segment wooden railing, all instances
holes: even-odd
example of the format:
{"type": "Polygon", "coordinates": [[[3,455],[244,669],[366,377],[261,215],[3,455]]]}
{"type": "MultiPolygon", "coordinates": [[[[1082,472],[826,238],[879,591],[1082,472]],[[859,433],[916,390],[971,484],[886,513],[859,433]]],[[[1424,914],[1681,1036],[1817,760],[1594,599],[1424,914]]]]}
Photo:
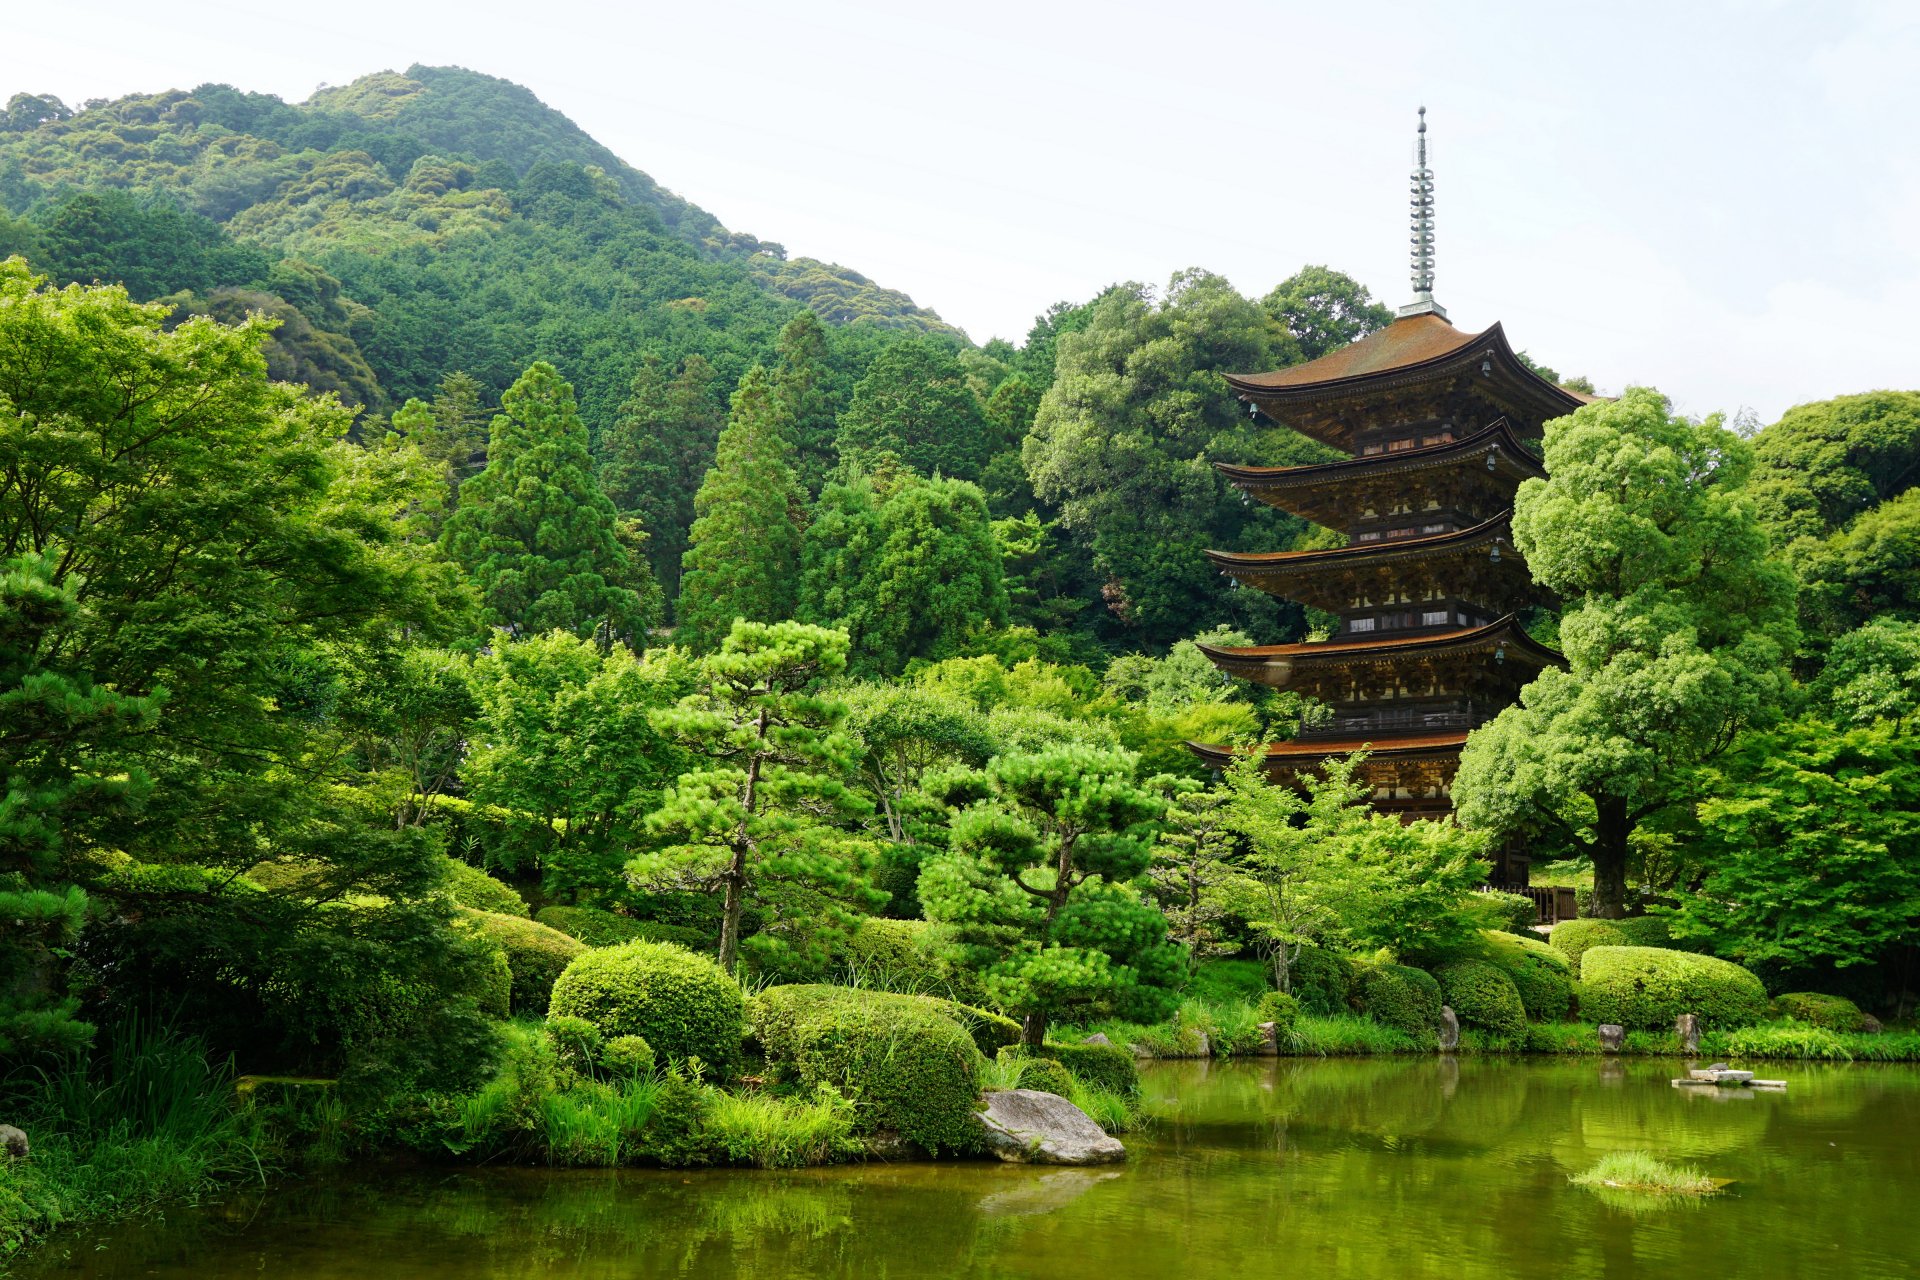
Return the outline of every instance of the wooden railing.
{"type": "Polygon", "coordinates": [[[1536,912],[1536,923],[1551,924],[1577,917],[1577,903],[1575,889],[1562,886],[1533,886],[1496,882],[1490,882],[1480,887],[1480,892],[1502,892],[1520,895],[1533,900],[1536,912]]]}

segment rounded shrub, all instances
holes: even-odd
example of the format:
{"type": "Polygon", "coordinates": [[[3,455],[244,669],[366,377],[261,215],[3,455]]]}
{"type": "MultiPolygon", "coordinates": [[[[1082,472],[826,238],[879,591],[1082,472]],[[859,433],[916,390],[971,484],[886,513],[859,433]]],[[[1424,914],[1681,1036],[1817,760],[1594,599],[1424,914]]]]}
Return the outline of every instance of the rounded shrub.
{"type": "Polygon", "coordinates": [[[652,1047],[644,1037],[637,1035],[621,1035],[606,1041],[601,1050],[600,1064],[609,1074],[626,1079],[635,1079],[649,1074],[654,1070],[656,1059],[652,1047]]]}
{"type": "Polygon", "coordinates": [[[477,1004],[481,1011],[493,1017],[504,1020],[511,1016],[512,972],[505,951],[497,947],[488,946],[483,964],[480,989],[477,994],[477,1004]]]}
{"type": "Polygon", "coordinates": [[[1475,895],[1474,902],[1488,928],[1508,932],[1529,934],[1538,917],[1538,910],[1532,899],[1525,895],[1499,891],[1489,891],[1475,895]]]}
{"type": "Polygon", "coordinates": [[[557,979],[573,959],[588,949],[581,942],[554,929],[522,917],[488,912],[470,911],[465,914],[483,936],[495,943],[506,955],[512,977],[511,1006],[514,1013],[544,1014],[548,1010],[550,994],[557,979]]]}
{"type": "Polygon", "coordinates": [[[1019,1023],[1003,1015],[971,1005],[930,996],[924,997],[957,1022],[970,1034],[983,1055],[993,1055],[1004,1046],[1018,1043],[1021,1038],[1022,1030],[1019,1023]]]}
{"type": "Polygon", "coordinates": [[[1571,965],[1573,974],[1578,976],[1582,955],[1592,947],[1630,945],[1625,932],[1618,928],[1615,921],[1581,918],[1562,921],[1553,926],[1548,936],[1550,945],[1568,959],[1571,965]]]}
{"type": "Polygon", "coordinates": [[[559,1015],[549,1017],[542,1026],[542,1030],[553,1047],[556,1058],[564,1066],[577,1073],[586,1074],[598,1059],[603,1049],[602,1035],[591,1022],[575,1016],[559,1015]]]}
{"type": "Polygon", "coordinates": [[[1352,963],[1344,957],[1322,948],[1302,946],[1289,967],[1289,987],[1305,1012],[1325,1016],[1348,1012],[1352,980],[1352,963]]]}
{"type": "Polygon", "coordinates": [[[1503,1039],[1518,1040],[1525,1036],[1526,1012],[1518,990],[1509,976],[1499,968],[1485,960],[1461,959],[1442,964],[1435,972],[1446,1004],[1451,1007],[1463,1026],[1474,1027],[1503,1039]]]}
{"type": "Polygon", "coordinates": [[[442,887],[457,905],[474,910],[527,918],[530,914],[527,903],[513,888],[476,867],[454,858],[447,857],[443,859],[445,874],[442,887]]]}
{"type": "Polygon", "coordinates": [[[1611,922],[1627,940],[1621,945],[1661,948],[1675,950],[1693,950],[1688,946],[1677,946],[1672,937],[1668,917],[1655,915],[1645,915],[1615,920],[1611,922]]]}
{"type": "Polygon", "coordinates": [[[711,949],[715,939],[706,929],[634,918],[605,909],[587,906],[549,906],[536,913],[535,920],[569,935],[589,946],[609,946],[637,940],[672,943],[696,951],[711,949]]]}
{"type": "Polygon", "coordinates": [[[1778,995],[1773,1002],[1774,1012],[1779,1016],[1834,1031],[1857,1032],[1866,1030],[1866,1016],[1855,1003],[1844,997],[1819,993],[1797,992],[1778,995]]]}
{"type": "Polygon", "coordinates": [[[1022,1056],[1017,1059],[1021,1065],[1018,1088],[1049,1093],[1064,1097],[1070,1097],[1074,1087],[1074,1079],[1063,1064],[1051,1058],[1032,1056],[1022,1056]]]}
{"type": "Polygon", "coordinates": [[[1066,1044],[1048,1043],[1044,1053],[1060,1062],[1083,1085],[1127,1097],[1137,1096],[1141,1085],[1137,1064],[1131,1052],[1118,1046],[1109,1044],[1066,1044]]]}
{"type": "Polygon", "coordinates": [[[977,1148],[980,1130],[974,1117],[981,1057],[969,1034],[931,1002],[915,996],[820,985],[769,987],[752,1000],[752,1027],[775,1074],[809,1090],[826,1085],[855,1100],[858,1130],[865,1133],[892,1131],[932,1153],[977,1148]]]}
{"type": "Polygon", "coordinates": [[[950,986],[948,970],[936,951],[938,926],[928,921],[869,917],[861,920],[840,946],[840,966],[861,986],[900,992],[945,992],[950,986]]]}
{"type": "Polygon", "coordinates": [[[1535,938],[1494,931],[1483,934],[1485,943],[1481,957],[1501,969],[1515,985],[1529,1021],[1560,1022],[1568,1015],[1572,1005],[1572,968],[1565,956],[1548,944],[1535,938]]]}
{"type": "Polygon", "coordinates": [[[1665,949],[1633,946],[1597,946],[1587,951],[1581,960],[1583,1018],[1637,1028],[1666,1029],[1683,1013],[1695,1013],[1705,1025],[1724,1029],[1758,1022],[1766,1013],[1768,1000],[1760,980],[1744,967],[1713,957],[1665,949]]]}
{"type": "Polygon", "coordinates": [[[1271,1022],[1275,1024],[1275,1034],[1280,1047],[1285,1048],[1290,1041],[1300,1016],[1300,1004],[1296,997],[1286,993],[1270,991],[1263,994],[1256,1006],[1256,1018],[1259,1023],[1271,1022]]]}
{"type": "Polygon", "coordinates": [[[552,1013],[582,1017],[594,1024],[607,1039],[628,1035],[642,1035],[659,1055],[670,1063],[694,1058],[723,1071],[736,1061],[744,1028],[744,1000],[736,983],[713,960],[667,943],[633,942],[584,952],[569,964],[552,988],[552,1013]]]}
{"type": "Polygon", "coordinates": [[[1430,1036],[1438,1030],[1442,1001],[1441,986],[1432,975],[1418,969],[1397,964],[1368,962],[1353,965],[1352,1005],[1374,1021],[1416,1037],[1430,1036]]]}

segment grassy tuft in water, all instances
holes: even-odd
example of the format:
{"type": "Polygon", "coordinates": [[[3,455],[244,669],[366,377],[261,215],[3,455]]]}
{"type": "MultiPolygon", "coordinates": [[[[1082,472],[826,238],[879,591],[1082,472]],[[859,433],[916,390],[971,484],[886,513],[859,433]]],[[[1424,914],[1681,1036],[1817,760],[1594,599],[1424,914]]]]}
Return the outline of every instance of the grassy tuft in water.
{"type": "Polygon", "coordinates": [[[853,1103],[824,1084],[812,1100],[766,1094],[715,1094],[705,1118],[705,1134],[732,1162],[768,1169],[789,1168],[828,1163],[857,1155],[863,1148],[853,1134],[855,1115],[853,1103]]]}
{"type": "Polygon", "coordinates": [[[1693,1167],[1668,1164],[1643,1151],[1611,1152],[1588,1170],[1569,1179],[1577,1185],[1665,1196],[1701,1196],[1715,1194],[1722,1185],[1693,1167]]]}
{"type": "Polygon", "coordinates": [[[1319,1016],[1303,1014],[1299,1017],[1292,1034],[1288,1052],[1309,1056],[1347,1056],[1413,1052],[1424,1048],[1405,1033],[1358,1015],[1319,1016]]]}

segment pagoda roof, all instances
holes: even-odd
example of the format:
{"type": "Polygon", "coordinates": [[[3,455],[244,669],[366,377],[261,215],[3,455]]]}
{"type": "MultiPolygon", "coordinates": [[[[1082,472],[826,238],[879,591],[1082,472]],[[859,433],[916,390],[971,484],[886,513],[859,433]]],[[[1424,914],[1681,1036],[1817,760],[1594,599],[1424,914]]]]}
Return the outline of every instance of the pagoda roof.
{"type": "Polygon", "coordinates": [[[1418,448],[1287,467],[1248,466],[1215,462],[1215,469],[1238,488],[1251,493],[1269,489],[1310,487],[1333,482],[1346,482],[1357,477],[1403,473],[1475,461],[1490,453],[1499,453],[1507,468],[1521,478],[1546,477],[1543,462],[1514,431],[1504,416],[1476,432],[1453,441],[1418,448]]]}
{"type": "MultiPolygon", "coordinates": [[[[1467,730],[1446,730],[1435,732],[1389,737],[1295,740],[1267,743],[1264,748],[1266,763],[1305,767],[1331,756],[1345,756],[1357,751],[1365,751],[1373,758],[1443,758],[1457,755],[1469,737],[1467,730]]],[[[1229,746],[1188,741],[1185,747],[1212,767],[1227,767],[1241,751],[1229,746]]]]}
{"type": "Polygon", "coordinates": [[[1343,639],[1264,646],[1232,647],[1196,644],[1224,672],[1276,688],[1288,686],[1295,670],[1378,662],[1392,663],[1493,650],[1537,669],[1565,664],[1561,654],[1529,636],[1512,612],[1483,626],[1359,640],[1343,639]]]}
{"type": "Polygon", "coordinates": [[[1332,408],[1337,404],[1431,384],[1498,377],[1500,397],[1538,423],[1568,413],[1596,398],[1555,385],[1523,364],[1511,347],[1499,322],[1478,333],[1464,333],[1433,312],[1404,317],[1346,346],[1301,365],[1268,373],[1226,374],[1226,380],[1238,396],[1257,405],[1273,417],[1335,447],[1350,448],[1353,430],[1332,408]]]}
{"type": "Polygon", "coordinates": [[[1511,544],[1511,509],[1465,529],[1386,542],[1356,543],[1341,547],[1301,551],[1238,553],[1208,549],[1204,553],[1212,563],[1228,574],[1281,570],[1290,572],[1377,565],[1427,557],[1437,552],[1468,549],[1493,542],[1511,544]]]}

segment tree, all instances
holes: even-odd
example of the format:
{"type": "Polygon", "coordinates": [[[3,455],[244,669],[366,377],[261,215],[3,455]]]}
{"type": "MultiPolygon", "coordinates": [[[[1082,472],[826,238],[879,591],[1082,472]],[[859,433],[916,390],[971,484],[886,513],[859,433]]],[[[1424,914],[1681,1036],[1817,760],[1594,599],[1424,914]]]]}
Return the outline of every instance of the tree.
{"type": "Polygon", "coordinates": [[[1893,721],[1897,731],[1920,709],[1920,681],[1920,623],[1881,617],[1833,642],[1820,674],[1809,690],[1814,700],[1837,724],[1859,727],[1884,719],[1893,721]]]}
{"type": "Polygon", "coordinates": [[[937,660],[956,654],[968,636],[1006,623],[1008,611],[1000,555],[983,494],[969,482],[946,479],[925,480],[910,474],[857,479],[827,487],[805,539],[798,615],[803,620],[840,627],[850,635],[852,668],[859,674],[897,674],[913,658],[937,660]]]}
{"type": "Polygon", "coordinates": [[[1920,392],[1877,391],[1797,406],[1754,436],[1753,494],[1760,515],[1781,546],[1804,536],[1824,536],[1844,527],[1860,514],[1920,484],[1920,392]]]}
{"type": "Polygon", "coordinates": [[[531,366],[502,397],[502,412],[492,420],[486,469],[462,486],[460,506],[448,520],[441,540],[446,549],[470,574],[498,625],[517,637],[559,628],[578,634],[638,638],[660,617],[659,591],[643,563],[636,564],[622,541],[613,504],[593,481],[586,429],[577,415],[572,387],[544,360],[531,366]]]}
{"type": "Polygon", "coordinates": [[[987,421],[967,382],[965,370],[950,349],[923,339],[896,342],[881,353],[858,384],[839,422],[838,447],[841,458],[868,469],[884,454],[890,454],[924,474],[977,479],[990,451],[987,421]]]}
{"type": "Polygon", "coordinates": [[[1191,633],[1195,617],[1221,619],[1278,640],[1301,626],[1298,608],[1277,604],[1261,593],[1231,590],[1202,554],[1208,548],[1269,549],[1290,544],[1302,523],[1261,504],[1242,504],[1211,465],[1216,461],[1281,465],[1322,460],[1328,452],[1290,431],[1248,425],[1220,374],[1225,371],[1271,368],[1285,359],[1268,318],[1219,277],[1193,270],[1176,276],[1157,304],[1141,285],[1111,290],[1095,303],[1084,327],[1058,338],[1056,378],[1046,392],[1022,454],[1037,497],[1055,505],[1089,579],[1081,590],[1104,597],[1107,609],[1099,624],[1105,638],[1157,650],[1191,633]]]}
{"type": "Polygon", "coordinates": [[[598,445],[599,481],[620,513],[637,519],[649,535],[648,557],[668,599],[677,598],[697,490],[713,459],[725,412],[717,377],[710,363],[697,354],[686,357],[678,373],[669,377],[667,364],[655,354],[644,355],[617,418],[602,434],[598,445]]]}
{"type": "Polygon", "coordinates": [[[1169,923],[1169,938],[1184,947],[1191,963],[1237,952],[1239,941],[1231,937],[1226,926],[1232,917],[1224,890],[1235,873],[1233,858],[1236,833],[1229,824],[1227,809],[1232,794],[1223,788],[1210,788],[1195,780],[1167,778],[1163,783],[1170,794],[1166,821],[1148,871],[1150,893],[1169,923]]]}
{"type": "Polygon", "coordinates": [[[1545,459],[1550,479],[1525,481],[1516,497],[1515,541],[1537,580],[1566,600],[1559,631],[1569,667],[1546,670],[1523,691],[1520,702],[1471,735],[1453,790],[1461,821],[1486,832],[1546,832],[1594,863],[1596,915],[1623,914],[1629,853],[1640,823],[1690,804],[1699,794],[1699,768],[1729,748],[1746,729],[1764,727],[1792,694],[1785,663],[1795,644],[1791,580],[1766,554],[1766,539],[1741,486],[1748,464],[1747,445],[1713,418],[1699,422],[1673,416],[1664,396],[1636,387],[1616,401],[1591,404],[1546,426],[1545,459]]]}
{"type": "Polygon", "coordinates": [[[1164,810],[1160,799],[1134,782],[1135,760],[1125,752],[1062,747],[1028,754],[1004,753],[980,770],[946,774],[929,781],[929,790],[953,810],[950,850],[926,862],[918,887],[928,918],[948,925],[958,958],[977,974],[996,1003],[1021,1019],[1023,1045],[1039,1050],[1051,1020],[1071,1011],[1110,1010],[1148,1022],[1166,1016],[1182,971],[1179,950],[1166,942],[1166,920],[1130,886],[1151,864],[1155,821],[1164,810]]]}
{"type": "Polygon", "coordinates": [[[1876,961],[1896,946],[1911,945],[1920,929],[1920,741],[1888,722],[1852,729],[1804,718],[1770,733],[1750,735],[1715,767],[1709,798],[1698,804],[1698,858],[1705,875],[1673,921],[1677,936],[1702,938],[1714,953],[1779,976],[1807,977],[1876,961]]]}
{"type": "Polygon", "coordinates": [[[390,773],[395,780],[394,821],[400,829],[421,825],[431,812],[434,798],[445,793],[457,777],[472,721],[480,714],[466,657],[434,648],[409,646],[368,655],[368,660],[348,667],[346,697],[355,704],[352,719],[368,774],[390,773]]]}
{"type": "Polygon", "coordinates": [[[1299,360],[1314,360],[1389,325],[1394,317],[1388,308],[1373,302],[1369,291],[1351,277],[1323,266],[1309,265],[1275,287],[1261,302],[1262,310],[1287,333],[1297,347],[1299,360]]]}
{"type": "Polygon", "coordinates": [[[672,842],[666,849],[638,856],[628,864],[628,876],[639,887],[719,893],[723,903],[718,962],[731,972],[741,955],[744,906],[751,898],[772,918],[767,930],[753,940],[765,951],[782,951],[847,919],[847,907],[874,906],[884,899],[864,885],[867,842],[846,829],[870,813],[870,806],[840,781],[853,769],[857,748],[842,728],[846,705],[812,689],[845,669],[847,644],[843,633],[792,622],[766,624],[738,621],[715,653],[702,660],[701,689],[671,709],[652,713],[654,726],[712,764],[682,774],[646,821],[648,830],[672,842]]]}
{"type": "Polygon", "coordinates": [[[835,407],[826,330],[813,310],[801,311],[782,328],[777,343],[777,363],[774,373],[775,399],[784,430],[794,449],[794,467],[805,494],[817,494],[837,460],[835,407]]]}
{"type": "Polygon", "coordinates": [[[639,657],[618,643],[603,651],[591,642],[559,632],[498,645],[473,662],[471,681],[479,709],[460,774],[470,800],[536,816],[553,838],[539,856],[543,891],[565,901],[618,890],[626,857],[645,838],[645,820],[691,759],[651,718],[693,692],[697,676],[692,662],[677,649],[653,650],[639,657]]]}
{"type": "Polygon", "coordinates": [[[768,624],[794,615],[804,522],[803,495],[791,464],[792,448],[783,431],[774,385],[758,365],[745,376],[733,396],[729,420],[720,437],[716,457],[694,500],[695,517],[684,559],[675,638],[696,650],[713,650],[728,635],[735,619],[768,624]]]}

